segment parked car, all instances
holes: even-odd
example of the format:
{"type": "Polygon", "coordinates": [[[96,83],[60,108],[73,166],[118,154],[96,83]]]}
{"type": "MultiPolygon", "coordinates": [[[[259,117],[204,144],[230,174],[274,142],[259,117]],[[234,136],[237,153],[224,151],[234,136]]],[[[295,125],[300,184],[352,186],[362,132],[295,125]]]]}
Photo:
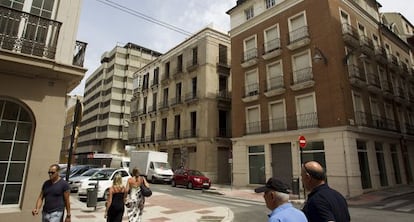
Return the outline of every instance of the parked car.
{"type": "Polygon", "coordinates": [[[90,177],[85,178],[80,181],[80,185],[78,191],[78,195],[80,199],[86,199],[87,195],[87,189],[90,188],[94,188],[97,183],[98,185],[98,189],[97,194],[98,198],[101,198],[105,200],[107,199],[109,193],[109,189],[112,185],[112,179],[113,181],[115,175],[119,173],[122,177],[123,184],[126,186],[127,180],[131,177],[128,171],[124,169],[106,168],[95,168],[92,170],[98,170],[90,177]]]}
{"type": "Polygon", "coordinates": [[[82,180],[88,179],[94,175],[94,174],[100,170],[100,168],[90,168],[90,169],[77,176],[72,176],[74,177],[70,178],[68,182],[70,187],[71,192],[78,192],[79,188],[81,184],[82,180]]]}
{"type": "MultiPolygon", "coordinates": [[[[96,168],[99,166],[93,165],[75,165],[70,167],[69,180],[74,177],[77,176],[81,175],[83,173],[92,168],[96,168]]],[[[65,170],[60,171],[60,174],[61,178],[65,179],[66,177],[67,172],[67,168],[63,169],[65,170]]]]}
{"type": "Polygon", "coordinates": [[[211,185],[211,181],[208,177],[204,176],[204,174],[197,170],[187,169],[177,169],[174,173],[173,178],[170,184],[174,187],[178,185],[182,185],[187,187],[188,189],[199,188],[209,189],[211,185]]]}

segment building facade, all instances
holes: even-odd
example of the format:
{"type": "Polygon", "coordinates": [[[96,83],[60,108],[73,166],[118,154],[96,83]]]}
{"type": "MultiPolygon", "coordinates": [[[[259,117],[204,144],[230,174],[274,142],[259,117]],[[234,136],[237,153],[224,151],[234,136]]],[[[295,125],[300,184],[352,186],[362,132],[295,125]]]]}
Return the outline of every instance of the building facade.
{"type": "Polygon", "coordinates": [[[0,151],[0,217],[2,221],[29,221],[34,220],[31,212],[34,207],[44,181],[49,179],[47,171],[51,164],[58,163],[64,123],[65,103],[66,96],[80,81],[87,70],[83,67],[83,59],[87,44],[76,40],[81,4],[80,0],[63,1],[57,0],[21,0],[19,1],[1,1],[0,7],[0,151]]]}
{"type": "Polygon", "coordinates": [[[228,35],[207,27],[192,36],[135,73],[134,92],[131,104],[131,121],[129,129],[129,144],[135,146],[139,150],[155,150],[169,153],[169,161],[173,168],[183,167],[195,169],[202,171],[215,182],[224,183],[230,183],[231,167],[229,160],[231,154],[230,129],[230,94],[231,90],[230,65],[230,43],[228,35]]]}
{"type": "MultiPolygon", "coordinates": [[[[315,1],[293,0],[238,0],[236,6],[226,12],[231,17],[232,85],[233,173],[234,185],[239,186],[262,184],[271,176],[279,177],[295,191],[299,191],[301,163],[310,160],[317,160],[326,167],[329,184],[348,197],[372,190],[413,182],[414,146],[414,94],[413,45],[395,33],[382,21],[387,17],[379,13],[380,5],[376,0],[325,0],[315,1]],[[298,136],[304,136],[308,144],[301,150],[298,141],[298,136]]],[[[401,23],[408,26],[406,35],[412,36],[412,25],[406,20],[401,23]]]]}
{"type": "Polygon", "coordinates": [[[117,46],[109,52],[105,52],[101,58],[101,64],[86,81],[83,105],[83,114],[77,146],[76,154],[77,163],[84,164],[109,165],[108,158],[94,158],[93,153],[99,153],[121,155],[126,155],[125,146],[128,139],[128,125],[130,117],[130,105],[132,94],[132,79],[133,73],[161,55],[161,53],[142,47],[132,43],[128,43],[123,46],[117,46]]]}

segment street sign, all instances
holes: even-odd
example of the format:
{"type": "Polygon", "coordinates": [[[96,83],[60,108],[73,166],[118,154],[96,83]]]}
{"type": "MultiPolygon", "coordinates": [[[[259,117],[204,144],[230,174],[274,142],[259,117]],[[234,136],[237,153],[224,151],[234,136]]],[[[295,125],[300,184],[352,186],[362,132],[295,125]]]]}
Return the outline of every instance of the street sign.
{"type": "Polygon", "coordinates": [[[306,147],[307,144],[306,139],[304,136],[299,136],[299,138],[298,139],[300,148],[302,148],[302,149],[306,147]]]}

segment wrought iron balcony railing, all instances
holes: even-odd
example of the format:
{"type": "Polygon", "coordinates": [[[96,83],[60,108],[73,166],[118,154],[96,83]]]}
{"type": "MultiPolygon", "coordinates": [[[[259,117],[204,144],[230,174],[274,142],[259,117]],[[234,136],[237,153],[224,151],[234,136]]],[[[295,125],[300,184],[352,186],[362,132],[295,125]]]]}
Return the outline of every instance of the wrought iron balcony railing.
{"type": "Polygon", "coordinates": [[[62,24],[60,22],[38,16],[6,7],[0,5],[0,48],[21,53],[54,59],[55,58],[56,48],[60,28],[62,24]]]}

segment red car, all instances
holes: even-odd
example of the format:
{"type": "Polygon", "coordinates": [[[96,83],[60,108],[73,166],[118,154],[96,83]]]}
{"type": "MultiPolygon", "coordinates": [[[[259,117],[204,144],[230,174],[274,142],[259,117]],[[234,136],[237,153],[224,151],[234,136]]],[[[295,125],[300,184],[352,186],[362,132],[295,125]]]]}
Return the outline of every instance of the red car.
{"type": "Polygon", "coordinates": [[[211,183],[210,179],[203,175],[200,171],[196,170],[186,169],[177,169],[174,173],[173,178],[170,184],[174,187],[178,185],[182,185],[187,187],[189,189],[198,188],[202,188],[209,189],[211,185],[211,183]]]}

